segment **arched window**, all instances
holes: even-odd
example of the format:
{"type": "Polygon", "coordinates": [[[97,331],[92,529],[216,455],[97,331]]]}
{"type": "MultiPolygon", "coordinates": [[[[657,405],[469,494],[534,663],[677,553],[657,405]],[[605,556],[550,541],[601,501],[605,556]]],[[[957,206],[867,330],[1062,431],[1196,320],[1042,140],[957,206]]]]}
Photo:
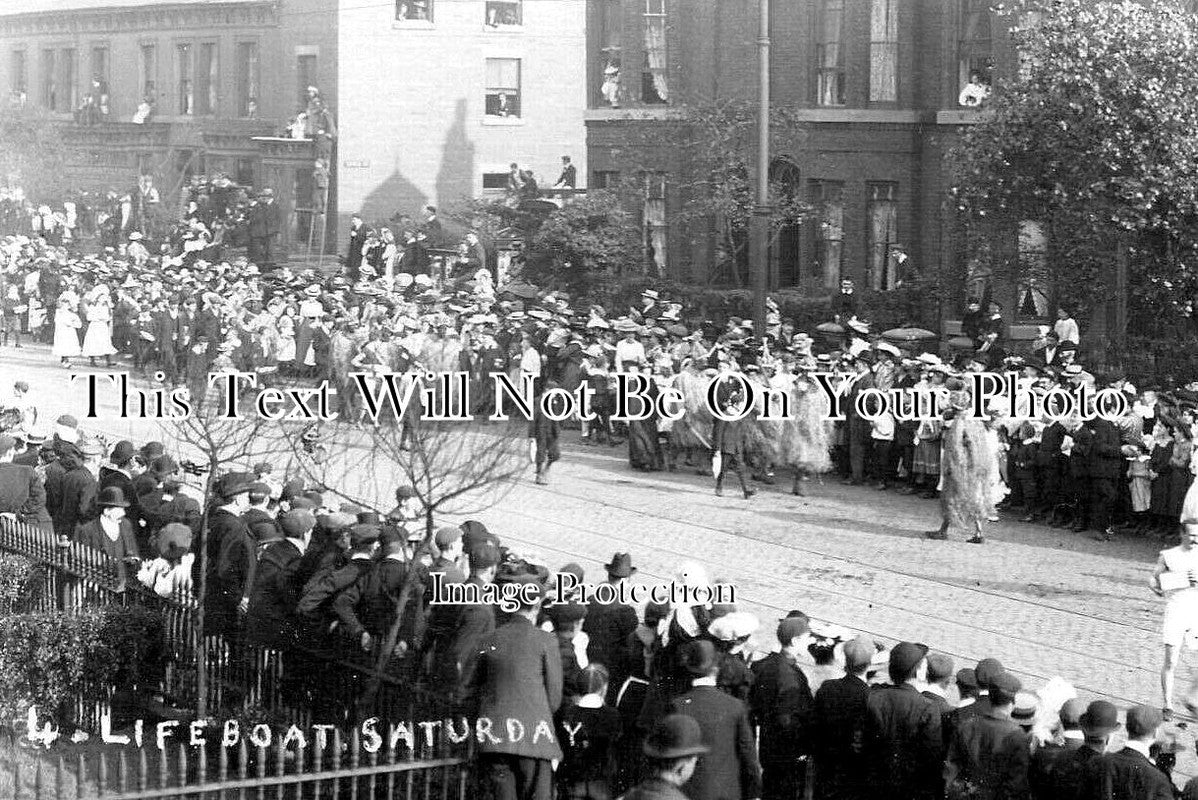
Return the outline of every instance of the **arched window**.
{"type": "MultiPolygon", "coordinates": [[[[991,13],[991,0],[961,0],[961,9],[958,52],[959,68],[958,90],[964,93],[965,88],[971,84],[987,86],[991,86],[993,67],[991,13]]],[[[962,102],[961,105],[975,105],[962,102]]]]}

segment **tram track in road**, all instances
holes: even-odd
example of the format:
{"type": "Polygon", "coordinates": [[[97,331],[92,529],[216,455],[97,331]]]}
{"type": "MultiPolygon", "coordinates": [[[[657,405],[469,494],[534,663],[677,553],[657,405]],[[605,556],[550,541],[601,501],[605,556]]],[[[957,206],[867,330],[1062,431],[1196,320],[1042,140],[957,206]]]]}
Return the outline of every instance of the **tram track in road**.
{"type": "MultiPolygon", "coordinates": [[[[1058,652],[1119,669],[1129,669],[1155,677],[1158,671],[1132,665],[1094,653],[1082,651],[975,624],[959,618],[949,618],[928,613],[925,609],[914,609],[818,584],[808,579],[813,591],[872,606],[879,606],[939,623],[1021,643],[1029,647],[1058,652]]],[[[695,560],[695,555],[659,543],[645,542],[609,530],[601,533],[605,539],[624,544],[630,549],[649,549],[680,560],[695,560]]],[[[858,618],[839,615],[834,611],[821,611],[820,619],[882,640],[897,641],[902,637],[895,633],[861,624],[858,618]]],[[[682,525],[689,525],[731,537],[741,536],[711,526],[642,511],[599,499],[588,499],[593,503],[682,525]]],[[[1070,681],[1071,685],[1081,693],[1109,700],[1126,708],[1145,702],[1098,686],[1070,681]]],[[[598,536],[600,532],[583,523],[563,521],[521,507],[519,516],[553,526],[598,536]]],[[[577,560],[581,554],[577,550],[532,539],[517,532],[505,532],[503,538],[560,554],[568,560],[577,560]]],[[[757,596],[744,595],[749,604],[784,616],[791,609],[757,596]]],[[[934,649],[962,662],[973,662],[982,657],[976,653],[967,653],[958,648],[937,645],[934,649]]],[[[1056,676],[1032,668],[1012,668],[1018,675],[1045,683],[1056,676]]],[[[794,586],[781,579],[769,580],[758,574],[757,580],[769,584],[769,589],[779,592],[793,591],[794,586]]],[[[1188,727],[1198,722],[1198,718],[1178,713],[1173,724],[1186,723],[1188,728],[1178,730],[1177,734],[1192,738],[1188,727]]],[[[1174,775],[1187,779],[1198,773],[1187,757],[1184,767],[1179,763],[1174,775]]],[[[544,486],[535,486],[537,492],[578,500],[576,496],[544,486]]],[[[665,581],[673,577],[644,567],[637,574],[665,581]]],[[[765,544],[780,547],[786,546],[764,539],[755,539],[765,544]]],[[[1032,604],[1056,612],[1061,611],[1050,605],[1032,604]]],[[[998,593],[1006,599],[1018,602],[1025,601],[998,593]]],[[[951,588],[971,588],[942,583],[951,588]]]]}
{"type": "MultiPolygon", "coordinates": [[[[651,517],[677,524],[681,524],[750,540],[754,542],[843,563],[866,569],[888,572],[905,578],[970,592],[979,595],[1016,602],[1038,609],[1055,612],[1156,636],[1159,630],[1106,616],[982,587],[962,581],[954,581],[913,572],[894,565],[878,563],[787,542],[782,542],[742,532],[735,533],[707,524],[622,504],[605,499],[596,499],[593,501],[624,512],[651,517]]],[[[552,486],[538,486],[539,490],[568,498],[572,495],[555,491],[552,486]]],[[[851,528],[829,525],[822,519],[821,524],[830,531],[852,531],[851,528]]],[[[773,496],[772,494],[758,494],[758,498],[773,496]]],[[[834,503],[836,498],[826,498],[834,503]]]]}

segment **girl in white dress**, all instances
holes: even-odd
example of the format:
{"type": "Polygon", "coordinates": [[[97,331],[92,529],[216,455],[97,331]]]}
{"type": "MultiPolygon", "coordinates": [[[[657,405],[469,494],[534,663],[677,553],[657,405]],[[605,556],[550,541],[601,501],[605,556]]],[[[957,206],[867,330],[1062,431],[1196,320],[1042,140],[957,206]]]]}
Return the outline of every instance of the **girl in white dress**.
{"type": "Polygon", "coordinates": [[[69,298],[64,297],[59,300],[55,316],[54,337],[52,351],[53,355],[60,358],[60,365],[64,368],[71,368],[70,359],[81,354],[78,330],[82,327],[82,322],[72,306],[69,298]]]}
{"type": "Polygon", "coordinates": [[[100,284],[91,294],[86,310],[88,324],[82,347],[82,355],[87,356],[92,366],[95,366],[95,358],[102,355],[105,359],[106,366],[112,366],[111,356],[117,352],[111,339],[112,306],[107,285],[100,284]]]}

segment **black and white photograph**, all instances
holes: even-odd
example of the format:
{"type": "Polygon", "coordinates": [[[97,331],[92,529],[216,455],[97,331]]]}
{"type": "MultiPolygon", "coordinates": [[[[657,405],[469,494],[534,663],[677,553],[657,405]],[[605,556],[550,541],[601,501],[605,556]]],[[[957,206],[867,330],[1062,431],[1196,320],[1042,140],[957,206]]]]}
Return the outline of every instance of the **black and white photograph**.
{"type": "Polygon", "coordinates": [[[1198,800],[1198,1],[1157,0],[0,0],[0,800],[1198,800]]]}

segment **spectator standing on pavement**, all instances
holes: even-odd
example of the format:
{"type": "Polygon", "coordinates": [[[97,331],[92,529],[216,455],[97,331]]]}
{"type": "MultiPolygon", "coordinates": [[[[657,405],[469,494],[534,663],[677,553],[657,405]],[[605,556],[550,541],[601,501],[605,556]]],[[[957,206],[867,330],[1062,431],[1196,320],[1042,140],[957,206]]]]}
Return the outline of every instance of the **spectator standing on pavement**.
{"type": "Polygon", "coordinates": [[[1086,704],[1079,699],[1075,698],[1065,702],[1059,713],[1061,733],[1058,741],[1049,742],[1040,747],[1032,754],[1029,770],[1029,784],[1032,794],[1033,800],[1053,800],[1057,797],[1056,774],[1061,766],[1073,756],[1084,744],[1084,734],[1081,724],[1081,719],[1086,710],[1086,704]]]}
{"type": "Polygon", "coordinates": [[[799,665],[799,658],[811,640],[809,620],[805,617],[794,616],[781,619],[775,633],[782,649],[753,664],[753,680],[750,692],[750,704],[759,732],[759,753],[762,769],[763,800],[792,800],[802,796],[806,774],[806,761],[803,756],[808,753],[811,717],[814,700],[806,677],[799,665]]]}
{"type": "MultiPolygon", "coordinates": [[[[609,672],[609,685],[615,695],[630,675],[637,671],[633,665],[634,657],[640,659],[640,647],[634,653],[631,645],[638,626],[638,616],[635,608],[618,600],[614,603],[601,603],[593,599],[589,605],[583,628],[589,639],[587,653],[589,660],[604,665],[609,672]]],[[[607,582],[619,591],[620,587],[628,583],[638,569],[633,565],[631,555],[627,553],[615,553],[604,567],[607,574],[607,582]]]]}
{"type": "Polygon", "coordinates": [[[1092,701],[1078,720],[1084,740],[1082,746],[1069,752],[1058,760],[1054,768],[1046,777],[1046,781],[1042,784],[1032,783],[1033,800],[1087,800],[1091,796],[1086,793],[1086,780],[1090,763],[1105,754],[1111,734],[1120,727],[1117,720],[1118,712],[1114,705],[1105,700],[1092,701]]]}
{"type": "Polygon", "coordinates": [[[611,779],[618,767],[615,756],[622,729],[620,712],[606,704],[609,676],[606,668],[598,664],[590,664],[579,671],[569,692],[572,697],[558,712],[556,723],[558,738],[563,751],[563,759],[555,774],[559,800],[609,800],[613,797],[611,779]]]}
{"type": "Polygon", "coordinates": [[[527,733],[519,742],[507,737],[493,739],[485,737],[478,747],[478,768],[481,781],[491,800],[549,800],[552,796],[553,762],[562,759],[562,751],[552,731],[554,714],[561,704],[563,688],[558,642],[553,635],[537,628],[535,623],[543,601],[547,574],[528,565],[511,564],[499,577],[499,582],[517,587],[519,607],[504,624],[480,640],[477,654],[470,660],[463,678],[467,707],[474,719],[516,720],[527,733]],[[542,733],[548,725],[549,735],[542,733]]]}
{"type": "Polygon", "coordinates": [[[939,795],[941,766],[944,755],[940,715],[934,706],[920,694],[919,686],[926,680],[926,646],[904,641],[890,650],[889,675],[892,685],[872,691],[867,703],[866,750],[874,774],[876,786],[889,785],[893,800],[935,800],[939,795]]]}
{"type": "Polygon", "coordinates": [[[96,473],[89,466],[89,462],[96,463],[102,454],[102,448],[93,440],[83,440],[78,445],[59,439],[53,447],[57,457],[46,469],[46,480],[47,505],[60,545],[68,545],[74,539],[78,526],[93,518],[98,485],[96,473]]]}
{"type": "Polygon", "coordinates": [[[127,577],[127,564],[140,561],[140,553],[131,524],[125,514],[129,504],[121,488],[113,486],[101,490],[97,496],[96,503],[98,517],[81,526],[76,535],[76,541],[80,546],[89,547],[100,552],[117,565],[122,585],[127,577]]]}
{"type": "Polygon", "coordinates": [[[33,467],[12,463],[18,442],[8,434],[0,434],[0,516],[10,515],[14,520],[48,529],[52,528],[52,522],[46,506],[46,497],[44,483],[33,467]]]}
{"type": "Polygon", "coordinates": [[[685,791],[690,800],[758,800],[762,794],[761,775],[748,710],[742,702],[717,689],[718,660],[715,648],[710,641],[699,639],[686,644],[681,650],[681,665],[691,677],[691,689],[672,701],[670,712],[691,716],[699,723],[703,740],[711,749],[686,785],[685,791]]]}
{"type": "Polygon", "coordinates": [[[1149,753],[1150,748],[1157,739],[1163,720],[1161,712],[1153,707],[1138,705],[1128,710],[1126,716],[1127,741],[1124,749],[1091,760],[1086,769],[1085,788],[1083,796],[1113,800],[1174,800],[1174,791],[1171,782],[1152,760],[1149,753]]]}
{"type": "Polygon", "coordinates": [[[872,800],[874,793],[870,784],[870,772],[865,747],[867,703],[871,692],[865,676],[877,651],[872,640],[862,635],[844,643],[845,677],[825,681],[816,693],[813,702],[811,741],[815,770],[815,797],[819,800],[872,800]]]}
{"type": "Polygon", "coordinates": [[[205,620],[206,632],[231,635],[241,630],[244,616],[248,611],[257,563],[255,542],[242,515],[248,508],[249,483],[242,474],[230,473],[219,479],[216,488],[220,505],[212,511],[208,519],[207,556],[207,576],[205,620]]]}
{"type": "Polygon", "coordinates": [[[1018,679],[1008,673],[997,677],[990,685],[988,707],[985,712],[964,721],[954,732],[947,756],[945,779],[950,797],[971,797],[980,800],[1022,800],[1028,797],[1028,766],[1030,754],[1026,733],[1010,718],[1016,695],[1022,688],[1018,679]]]}
{"type": "Polygon", "coordinates": [[[1057,319],[1052,326],[1059,342],[1072,342],[1075,346],[1080,344],[1080,332],[1078,324],[1073,317],[1072,309],[1063,305],[1057,309],[1057,319]]]}
{"type": "Polygon", "coordinates": [[[642,750],[648,761],[647,769],[649,777],[637,785],[624,796],[624,800],[691,800],[681,789],[689,782],[695,771],[700,758],[709,752],[709,747],[704,744],[701,728],[696,720],[686,715],[674,714],[665,717],[658,721],[645,739],[642,750]]]}

